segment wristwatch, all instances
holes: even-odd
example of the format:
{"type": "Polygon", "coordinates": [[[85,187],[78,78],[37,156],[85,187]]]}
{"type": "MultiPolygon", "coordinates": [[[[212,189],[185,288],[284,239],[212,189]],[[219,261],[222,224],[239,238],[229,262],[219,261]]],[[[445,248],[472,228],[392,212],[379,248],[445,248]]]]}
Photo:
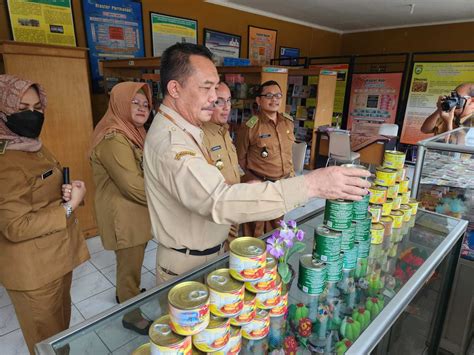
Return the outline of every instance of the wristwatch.
{"type": "Polygon", "coordinates": [[[68,202],[64,203],[63,204],[64,209],[65,207],[66,214],[66,218],[69,218],[72,214],[73,210],[71,204],[68,202]]]}

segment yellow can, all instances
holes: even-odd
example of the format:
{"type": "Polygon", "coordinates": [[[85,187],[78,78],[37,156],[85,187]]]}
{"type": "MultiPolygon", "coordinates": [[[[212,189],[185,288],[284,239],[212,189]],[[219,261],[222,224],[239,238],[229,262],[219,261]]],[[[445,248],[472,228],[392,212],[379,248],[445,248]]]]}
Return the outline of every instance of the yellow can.
{"type": "Polygon", "coordinates": [[[380,223],[384,225],[385,230],[384,233],[384,237],[388,237],[392,234],[393,224],[393,218],[390,216],[383,216],[380,221],[380,223]]]}
{"type": "Polygon", "coordinates": [[[272,289],[276,286],[277,270],[277,264],[276,259],[270,256],[267,256],[266,263],[265,273],[262,279],[255,281],[249,282],[245,282],[246,289],[254,293],[267,292],[272,289]]]}
{"type": "Polygon", "coordinates": [[[399,193],[403,193],[408,191],[409,187],[409,179],[408,177],[398,183],[400,184],[399,193]]]}
{"type": "Polygon", "coordinates": [[[266,245],[264,241],[257,238],[249,237],[242,237],[234,239],[230,244],[229,262],[230,274],[236,279],[240,281],[254,281],[259,280],[265,275],[266,259],[266,245]]]}
{"type": "Polygon", "coordinates": [[[276,307],[280,303],[282,286],[281,279],[279,275],[277,275],[276,284],[274,288],[266,292],[261,292],[256,294],[256,304],[258,308],[265,309],[270,309],[276,307]]]}
{"type": "Polygon", "coordinates": [[[170,315],[166,315],[161,317],[152,324],[149,329],[149,337],[151,341],[150,345],[152,354],[167,354],[171,353],[192,355],[192,347],[191,336],[184,336],[176,334],[172,331],[170,324],[170,315]]]}
{"type": "Polygon", "coordinates": [[[286,314],[288,307],[288,290],[281,295],[280,303],[275,307],[271,309],[269,313],[271,318],[272,317],[278,317],[286,314]]]}
{"type": "Polygon", "coordinates": [[[373,223],[371,226],[371,244],[382,244],[383,240],[384,234],[385,229],[383,224],[379,223],[373,223]]]}
{"type": "Polygon", "coordinates": [[[401,204],[408,204],[410,199],[411,190],[409,190],[405,192],[398,195],[401,195],[401,204]]]}
{"type": "Polygon", "coordinates": [[[403,218],[403,222],[409,222],[411,217],[412,210],[411,206],[410,206],[406,204],[402,204],[400,207],[400,211],[402,211],[404,215],[403,218]]]}
{"type": "MultiPolygon", "coordinates": [[[[146,343],[141,345],[132,352],[132,355],[150,355],[151,349],[151,345],[150,343],[146,343]]],[[[191,353],[187,353],[186,355],[191,355],[191,353]]]]}
{"type": "Polygon", "coordinates": [[[391,199],[387,199],[385,203],[382,204],[382,216],[389,216],[391,212],[392,208],[393,200],[391,199]]]}
{"type": "Polygon", "coordinates": [[[392,210],[399,210],[400,208],[402,198],[400,194],[392,199],[392,210]]]}
{"type": "Polygon", "coordinates": [[[205,352],[212,352],[220,350],[224,348],[227,344],[230,338],[230,319],[222,318],[211,315],[209,324],[207,328],[197,334],[193,335],[192,340],[194,346],[198,349],[205,352]]]}
{"type": "Polygon", "coordinates": [[[241,327],[231,326],[230,333],[230,338],[226,346],[222,349],[216,352],[211,353],[214,355],[237,355],[240,353],[242,346],[242,336],[241,327]]]}
{"type": "Polygon", "coordinates": [[[251,340],[257,340],[265,338],[269,334],[270,326],[270,319],[269,314],[266,310],[258,309],[255,319],[251,322],[242,326],[242,337],[251,340]]]}
{"type": "Polygon", "coordinates": [[[394,169],[401,169],[404,167],[405,159],[406,156],[405,153],[393,150],[386,150],[384,154],[384,159],[383,166],[386,167],[394,169]]]}
{"type": "Polygon", "coordinates": [[[250,322],[255,318],[256,312],[256,299],[254,294],[248,291],[245,291],[244,302],[244,306],[242,312],[238,316],[231,318],[231,324],[235,326],[241,326],[250,322]]]}
{"type": "Polygon", "coordinates": [[[400,169],[397,169],[397,174],[396,181],[399,182],[405,179],[406,177],[407,172],[407,168],[405,167],[404,167],[400,169]]]}
{"type": "Polygon", "coordinates": [[[370,213],[372,217],[372,223],[377,223],[379,222],[382,215],[382,205],[370,204],[369,203],[369,208],[368,210],[370,213]]]}
{"type": "Polygon", "coordinates": [[[375,182],[377,185],[389,187],[395,185],[396,179],[396,174],[397,174],[396,170],[384,167],[377,167],[376,170],[376,177],[375,182]]]}
{"type": "Polygon", "coordinates": [[[412,214],[413,216],[417,214],[417,210],[418,210],[419,203],[416,199],[412,198],[411,198],[408,203],[408,205],[412,207],[412,214]]]}
{"type": "Polygon", "coordinates": [[[372,185],[369,189],[369,194],[370,192],[369,198],[369,202],[373,204],[382,204],[386,201],[387,197],[387,187],[383,186],[372,185]]]}
{"type": "Polygon", "coordinates": [[[402,211],[396,210],[392,210],[391,214],[390,215],[393,219],[393,226],[392,224],[393,229],[398,229],[402,227],[404,214],[402,211]]]}
{"type": "Polygon", "coordinates": [[[245,288],[243,283],[234,279],[230,276],[229,269],[219,269],[210,273],[207,277],[207,283],[210,293],[210,312],[216,316],[227,318],[236,316],[242,311],[244,304],[244,296],[245,288]]]}
{"type": "Polygon", "coordinates": [[[168,300],[170,316],[170,325],[173,331],[180,335],[193,335],[198,333],[205,329],[209,323],[209,291],[207,287],[199,282],[192,281],[188,281],[175,285],[168,294],[168,300]]]}
{"type": "Polygon", "coordinates": [[[391,198],[392,199],[398,196],[399,190],[399,183],[394,183],[396,184],[387,188],[387,198],[391,198]]]}

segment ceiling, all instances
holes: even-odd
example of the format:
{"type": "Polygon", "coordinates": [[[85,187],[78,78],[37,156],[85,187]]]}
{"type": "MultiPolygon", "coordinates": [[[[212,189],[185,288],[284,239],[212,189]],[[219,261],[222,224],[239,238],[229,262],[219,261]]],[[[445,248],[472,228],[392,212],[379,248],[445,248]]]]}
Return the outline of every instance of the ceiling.
{"type": "Polygon", "coordinates": [[[411,26],[474,21],[474,0],[207,0],[207,2],[230,7],[248,12],[254,13],[331,31],[339,33],[347,33],[379,29],[405,27],[411,26]]]}

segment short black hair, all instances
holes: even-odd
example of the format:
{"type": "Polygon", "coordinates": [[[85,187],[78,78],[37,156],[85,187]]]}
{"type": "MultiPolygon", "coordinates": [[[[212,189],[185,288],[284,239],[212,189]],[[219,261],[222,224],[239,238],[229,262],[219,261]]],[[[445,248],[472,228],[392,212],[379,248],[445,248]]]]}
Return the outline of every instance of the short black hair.
{"type": "Polygon", "coordinates": [[[176,43],[165,50],[161,56],[160,71],[161,90],[164,96],[168,94],[167,87],[168,83],[172,80],[176,80],[182,84],[185,79],[192,74],[193,70],[189,59],[191,55],[197,55],[205,57],[212,61],[213,56],[209,49],[203,46],[190,43],[176,43]]]}
{"type": "Polygon", "coordinates": [[[277,86],[282,90],[278,82],[277,82],[273,80],[268,80],[260,85],[258,89],[257,96],[263,95],[262,94],[263,90],[265,87],[272,86],[277,86]]]}

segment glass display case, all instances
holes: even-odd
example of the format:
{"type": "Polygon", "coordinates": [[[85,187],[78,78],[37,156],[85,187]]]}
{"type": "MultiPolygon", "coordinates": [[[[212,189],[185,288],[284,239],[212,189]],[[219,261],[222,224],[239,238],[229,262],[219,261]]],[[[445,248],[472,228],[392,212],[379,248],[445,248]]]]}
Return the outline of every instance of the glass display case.
{"type": "MultiPolygon", "coordinates": [[[[453,266],[458,257],[460,242],[466,230],[467,222],[435,213],[421,210],[410,221],[403,225],[402,233],[395,238],[388,238],[381,244],[371,249],[366,268],[362,267],[354,274],[343,274],[341,281],[327,286],[324,292],[316,296],[309,296],[297,287],[300,254],[312,253],[315,228],[323,223],[323,209],[321,208],[299,219],[297,224],[305,233],[306,250],[292,257],[291,262],[296,277],[290,289],[288,301],[289,307],[288,316],[270,317],[270,334],[263,339],[250,341],[243,338],[240,354],[261,354],[270,353],[283,354],[281,349],[286,343],[287,337],[293,336],[299,344],[298,354],[325,353],[367,354],[373,351],[383,353],[408,353],[421,347],[436,348],[440,332],[438,320],[443,319],[448,299],[447,295],[452,283],[453,266]],[[363,307],[371,302],[372,319],[365,317],[360,335],[353,329],[350,337],[348,331],[350,325],[345,317],[359,311],[359,305],[363,307]],[[306,328],[297,323],[297,314],[311,321],[306,328]],[[341,331],[344,326],[347,338],[352,337],[352,344],[342,340],[341,331]],[[423,326],[423,333],[406,334],[408,329],[416,329],[423,326]],[[417,321],[413,325],[410,317],[417,321]],[[431,296],[427,302],[426,294],[431,296]],[[408,342],[411,346],[406,352],[408,342]]],[[[214,270],[228,267],[228,253],[218,259],[162,285],[156,287],[126,302],[38,344],[35,351],[40,354],[130,354],[141,345],[150,342],[148,336],[139,335],[122,327],[122,319],[125,314],[139,307],[148,318],[156,319],[168,312],[168,293],[173,286],[187,280],[203,281],[208,274],[214,270]]]]}

